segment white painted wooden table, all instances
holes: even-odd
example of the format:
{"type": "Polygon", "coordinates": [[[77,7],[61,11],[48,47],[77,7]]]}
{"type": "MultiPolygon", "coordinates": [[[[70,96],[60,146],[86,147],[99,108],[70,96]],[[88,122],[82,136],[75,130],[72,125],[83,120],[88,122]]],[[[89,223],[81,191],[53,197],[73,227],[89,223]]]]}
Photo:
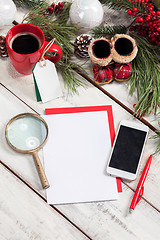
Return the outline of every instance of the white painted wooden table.
{"type": "MultiPolygon", "coordinates": [[[[7,122],[14,116],[23,112],[30,112],[44,114],[44,109],[52,107],[67,107],[105,105],[111,104],[113,107],[114,120],[116,129],[121,119],[132,119],[136,121],[131,114],[104,93],[90,83],[86,80],[82,79],[86,84],[87,88],[79,87],[78,90],[79,94],[71,96],[67,94],[67,89],[64,89],[63,80],[59,74],[64,97],[51,101],[45,104],[37,103],[35,93],[34,85],[32,76],[23,76],[17,73],[12,66],[9,59],[0,59],[0,161],[0,240],[81,240],[85,239],[102,240],[116,239],[156,240],[160,239],[160,159],[158,155],[154,157],[152,163],[145,185],[144,196],[136,208],[132,215],[128,215],[128,209],[136,187],[138,180],[149,155],[154,153],[157,141],[149,138],[154,135],[154,131],[150,130],[148,139],[143,156],[138,174],[137,180],[130,183],[122,181],[123,192],[119,194],[119,199],[115,201],[98,202],[94,203],[72,204],[51,206],[46,203],[45,191],[42,189],[40,181],[31,156],[20,154],[15,152],[7,145],[4,133],[7,122]]],[[[126,106],[133,110],[133,105],[136,101],[136,96],[128,97],[127,83],[120,83],[115,82],[104,86],[104,89],[118,99],[126,106]]],[[[154,118],[152,113],[146,120],[156,127],[156,122],[151,122],[154,118]]],[[[86,63],[91,79],[90,62],[86,63]]],[[[23,13],[19,12],[16,20],[20,20],[23,13]]],[[[7,29],[0,31],[0,35],[7,33],[7,29]]],[[[43,162],[42,151],[40,157],[43,162]]]]}

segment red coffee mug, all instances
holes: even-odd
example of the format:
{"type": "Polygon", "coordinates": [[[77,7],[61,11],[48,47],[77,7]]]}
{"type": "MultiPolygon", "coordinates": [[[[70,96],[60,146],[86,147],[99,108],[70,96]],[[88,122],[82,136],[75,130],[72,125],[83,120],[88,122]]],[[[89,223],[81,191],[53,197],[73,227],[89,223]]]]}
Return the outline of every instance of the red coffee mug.
{"type": "MultiPolygon", "coordinates": [[[[41,29],[34,25],[26,23],[22,23],[24,24],[19,24],[11,28],[7,34],[6,39],[6,43],[9,57],[14,67],[19,73],[27,75],[31,74],[34,66],[40,59],[42,55],[43,51],[45,47],[48,43],[45,39],[44,35],[41,29]],[[19,53],[13,50],[12,48],[12,44],[17,37],[17,36],[24,35],[24,34],[28,34],[33,36],[36,37],[39,43],[39,48],[35,52],[27,54],[19,53]]],[[[49,49],[48,52],[52,52],[56,53],[55,56],[49,57],[45,57],[43,58],[48,59],[54,63],[58,62],[62,57],[62,49],[57,45],[53,43],[49,49]]]]}

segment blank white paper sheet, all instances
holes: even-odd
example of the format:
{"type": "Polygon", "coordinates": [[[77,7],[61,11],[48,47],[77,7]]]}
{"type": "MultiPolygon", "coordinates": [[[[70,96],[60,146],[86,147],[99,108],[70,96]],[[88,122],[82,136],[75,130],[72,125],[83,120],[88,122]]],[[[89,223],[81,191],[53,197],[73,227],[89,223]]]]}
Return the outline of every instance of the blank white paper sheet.
{"type": "Polygon", "coordinates": [[[49,135],[48,140],[43,149],[44,157],[45,170],[50,186],[47,190],[47,202],[50,204],[60,204],[75,203],[99,201],[114,200],[118,198],[118,194],[116,178],[107,175],[105,170],[111,149],[111,139],[108,118],[108,111],[92,111],[90,112],[67,113],[47,115],[43,116],[49,127],[49,135]]]}

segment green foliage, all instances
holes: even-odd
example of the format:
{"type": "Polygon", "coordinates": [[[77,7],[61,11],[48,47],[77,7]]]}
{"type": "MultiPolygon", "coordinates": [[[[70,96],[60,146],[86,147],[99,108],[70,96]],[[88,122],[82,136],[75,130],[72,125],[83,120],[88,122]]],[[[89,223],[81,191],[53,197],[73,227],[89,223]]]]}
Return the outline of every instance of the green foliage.
{"type": "Polygon", "coordinates": [[[154,3],[159,10],[160,8],[160,0],[154,0],[154,3]]]}
{"type": "MultiPolygon", "coordinates": [[[[138,46],[138,53],[136,57],[132,62],[132,66],[133,70],[132,77],[130,78],[129,85],[130,89],[129,94],[132,95],[136,90],[137,94],[138,102],[136,105],[136,110],[135,114],[139,114],[139,111],[143,115],[148,113],[153,110],[155,115],[159,106],[160,98],[160,74],[159,63],[157,55],[160,51],[158,47],[151,44],[143,37],[133,34],[131,36],[135,39],[138,46]]],[[[126,33],[127,29],[125,26],[122,25],[118,26],[104,26],[95,28],[91,31],[92,35],[96,38],[103,37],[108,36],[106,37],[111,37],[118,33],[126,33]]]]}
{"type": "Polygon", "coordinates": [[[84,88],[84,83],[83,83],[76,77],[77,75],[77,69],[81,70],[84,74],[85,73],[84,69],[79,65],[73,62],[69,61],[65,61],[65,59],[61,60],[63,61],[58,61],[60,62],[56,63],[57,70],[58,68],[61,72],[62,76],[64,80],[65,85],[68,87],[68,93],[77,93],[77,87],[79,86],[83,86],[84,88]]]}
{"type": "Polygon", "coordinates": [[[108,7],[113,9],[116,10],[122,10],[126,11],[126,9],[133,9],[131,8],[136,7],[141,11],[147,10],[146,7],[147,6],[145,6],[140,2],[135,2],[133,3],[129,0],[100,0],[100,2],[104,5],[108,6],[108,7]]]}
{"type": "Polygon", "coordinates": [[[53,40],[51,39],[56,38],[56,43],[61,47],[63,52],[63,56],[61,60],[57,63],[56,62],[56,67],[61,71],[64,81],[68,87],[68,91],[69,90],[74,93],[77,92],[76,87],[80,85],[83,85],[80,80],[76,77],[76,73],[75,68],[80,68],[84,73],[84,70],[82,70],[81,66],[75,64],[71,62],[71,57],[73,53],[73,46],[71,43],[71,38],[75,38],[76,37],[76,33],[79,29],[75,26],[72,23],[68,24],[69,15],[70,3],[66,3],[65,2],[64,7],[61,11],[56,14],[48,15],[47,9],[48,7],[45,3],[35,8],[30,12],[27,15],[24,19],[23,22],[27,22],[35,25],[39,27],[43,32],[45,36],[45,39],[48,41],[53,40]]]}
{"type": "MultiPolygon", "coordinates": [[[[132,61],[133,72],[132,76],[129,82],[131,96],[135,91],[137,92],[138,102],[136,105],[136,115],[139,111],[142,115],[148,113],[154,109],[154,114],[156,114],[160,99],[160,70],[158,66],[159,62],[157,56],[157,54],[160,50],[157,46],[154,46],[148,42],[145,38],[135,35],[133,35],[137,42],[139,50],[136,58],[132,61]]],[[[147,11],[146,6],[139,2],[132,2],[128,0],[100,0],[101,3],[115,10],[122,10],[126,11],[126,9],[131,9],[136,6],[141,12],[147,11]]],[[[97,37],[102,35],[105,36],[112,36],[117,33],[123,33],[123,26],[115,26],[113,27],[107,26],[105,27],[97,28],[92,31],[94,36],[97,37]]]]}
{"type": "Polygon", "coordinates": [[[62,49],[65,54],[69,54],[72,49],[72,45],[70,43],[70,39],[73,37],[75,37],[75,33],[78,29],[77,27],[72,24],[67,24],[66,21],[66,15],[65,11],[62,10],[61,17],[55,17],[52,15],[48,16],[44,13],[46,13],[46,7],[42,6],[41,6],[39,7],[38,7],[32,11],[24,18],[23,22],[28,21],[26,22],[31,23],[39,27],[43,32],[47,41],[49,41],[54,38],[56,38],[57,43],[60,45],[61,45],[62,49]],[[61,22],[61,18],[64,16],[65,21],[61,22]]]}
{"type": "Polygon", "coordinates": [[[97,27],[93,29],[92,29],[91,33],[94,38],[98,38],[107,36],[108,37],[112,37],[116,34],[125,34],[127,32],[127,28],[125,26],[121,25],[117,26],[103,26],[97,27]]]}
{"type": "Polygon", "coordinates": [[[66,24],[69,18],[69,11],[72,3],[67,2],[69,3],[63,2],[62,2],[64,7],[63,7],[62,11],[59,12],[56,16],[57,20],[62,24],[66,24]]]}
{"type": "Polygon", "coordinates": [[[130,92],[131,96],[136,90],[137,92],[138,102],[136,105],[136,112],[137,114],[139,110],[141,114],[147,114],[151,111],[154,110],[154,114],[156,114],[160,99],[160,70],[158,65],[159,63],[156,52],[157,52],[158,48],[157,46],[154,46],[149,43],[145,38],[141,37],[138,36],[134,34],[133,37],[135,38],[138,45],[138,53],[136,57],[132,62],[133,72],[132,76],[129,82],[130,90],[129,94],[130,92]]]}
{"type": "Polygon", "coordinates": [[[38,6],[45,3],[47,1],[43,0],[13,0],[13,1],[17,7],[24,7],[31,8],[37,6],[38,6]]]}

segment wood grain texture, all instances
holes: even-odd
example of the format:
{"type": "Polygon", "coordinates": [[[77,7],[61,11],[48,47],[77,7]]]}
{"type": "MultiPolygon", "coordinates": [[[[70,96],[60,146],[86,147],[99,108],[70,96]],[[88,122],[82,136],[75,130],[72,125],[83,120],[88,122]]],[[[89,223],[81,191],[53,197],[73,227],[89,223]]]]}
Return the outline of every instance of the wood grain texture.
{"type": "Polygon", "coordinates": [[[128,213],[129,207],[133,194],[127,187],[123,185],[123,193],[119,194],[119,198],[118,201],[92,203],[73,205],[60,206],[58,207],[65,215],[69,215],[73,217],[73,221],[79,226],[85,229],[86,233],[90,233],[90,237],[95,240],[99,240],[103,239],[106,240],[110,239],[115,240],[120,239],[141,240],[145,239],[150,240],[156,240],[160,233],[159,225],[160,219],[160,214],[149,205],[142,200],[135,210],[131,215],[128,213]]]}
{"type": "MultiPolygon", "coordinates": [[[[144,225],[142,225],[142,232],[141,234],[144,238],[145,234],[145,218],[143,215],[144,208],[150,219],[153,219],[150,224],[153,224],[152,228],[155,228],[156,233],[159,229],[156,223],[160,221],[157,218],[158,213],[149,205],[142,201],[140,202],[141,207],[139,211],[139,206],[136,208],[135,213],[132,218],[132,223],[135,227],[134,228],[136,235],[134,236],[130,229],[126,231],[128,228],[128,219],[125,215],[128,210],[131,199],[134,193],[128,189],[126,192],[126,190],[120,195],[120,199],[116,202],[114,204],[109,202],[103,203],[80,204],[76,204],[61,206],[56,206],[59,210],[85,232],[94,239],[103,239],[104,236],[113,237],[110,239],[116,239],[117,235],[114,231],[115,226],[115,222],[120,222],[120,230],[118,224],[118,230],[123,237],[133,238],[134,240],[138,236],[136,219],[135,214],[138,218],[143,219],[144,225]],[[100,208],[109,209],[108,212],[102,211],[99,210],[99,206],[105,206],[100,208]],[[106,220],[109,227],[113,225],[106,233],[106,220]],[[155,223],[152,214],[157,216],[156,217],[155,223]],[[140,214],[139,218],[136,214],[140,214]],[[124,199],[121,202],[121,197],[124,199]],[[120,215],[117,215],[120,211],[120,215]]],[[[118,124],[121,119],[132,119],[133,117],[104,95],[95,88],[90,86],[86,89],[79,89],[81,98],[77,95],[73,97],[69,96],[67,101],[72,103],[74,107],[75,106],[93,105],[97,102],[97,105],[112,104],[114,116],[119,116],[114,118],[115,122],[115,126],[117,129],[118,124]],[[94,99],[90,97],[88,96],[94,96],[94,99]]],[[[38,179],[35,177],[37,173],[33,174],[34,165],[30,170],[27,164],[29,156],[18,156],[18,153],[13,153],[13,151],[9,154],[8,152],[9,150],[7,145],[7,152],[4,152],[4,148],[0,151],[4,154],[3,161],[8,165],[26,179],[30,178],[32,186],[36,188],[36,189],[40,189],[39,183],[37,186],[38,179]],[[14,160],[12,163],[8,160],[13,158],[14,155],[14,160]],[[24,163],[26,164],[24,169],[24,163]],[[22,158],[24,162],[22,163],[22,158]]],[[[157,193],[157,189],[159,189],[158,182],[159,174],[156,173],[154,177],[154,182],[150,181],[150,177],[154,175],[153,163],[146,181],[147,188],[145,190],[144,196],[148,201],[153,203],[155,206],[159,207],[159,190],[157,193]]],[[[140,167],[140,171],[142,170],[146,159],[150,152],[150,149],[154,149],[154,145],[152,140],[148,140],[145,150],[145,153],[140,167]]],[[[9,95],[11,99],[10,104],[12,106],[11,102],[13,102],[17,106],[16,111],[18,110],[20,105],[23,109],[23,104],[13,96],[9,95]]],[[[129,185],[134,189],[136,186],[137,182],[135,181],[129,185]]],[[[151,233],[147,232],[148,239],[151,239],[151,233]]],[[[7,96],[8,91],[5,89],[3,89],[5,95],[7,96]]],[[[5,101],[7,101],[8,97],[5,101]]],[[[11,109],[15,110],[11,107],[11,109]]],[[[141,225],[141,221],[139,224],[141,225]]]]}
{"type": "Polygon", "coordinates": [[[20,239],[27,240],[48,240],[57,239],[64,240],[68,239],[75,240],[75,239],[84,240],[88,239],[79,231],[75,228],[59,214],[33,192],[24,184],[11,174],[0,164],[0,193],[1,191],[0,200],[0,239],[11,240],[16,240],[20,239]]]}

